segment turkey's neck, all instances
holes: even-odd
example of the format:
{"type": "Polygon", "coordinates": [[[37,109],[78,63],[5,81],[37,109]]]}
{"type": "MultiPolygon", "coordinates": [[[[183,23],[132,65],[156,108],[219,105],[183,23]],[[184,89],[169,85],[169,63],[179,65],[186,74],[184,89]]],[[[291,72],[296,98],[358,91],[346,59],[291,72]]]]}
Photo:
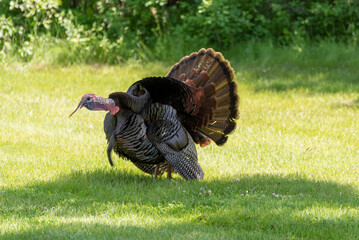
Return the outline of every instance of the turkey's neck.
{"type": "Polygon", "coordinates": [[[103,110],[108,111],[113,115],[117,114],[118,113],[120,109],[119,107],[115,105],[115,101],[113,99],[109,98],[105,98],[97,96],[96,96],[94,100],[96,102],[101,105],[103,110]]]}

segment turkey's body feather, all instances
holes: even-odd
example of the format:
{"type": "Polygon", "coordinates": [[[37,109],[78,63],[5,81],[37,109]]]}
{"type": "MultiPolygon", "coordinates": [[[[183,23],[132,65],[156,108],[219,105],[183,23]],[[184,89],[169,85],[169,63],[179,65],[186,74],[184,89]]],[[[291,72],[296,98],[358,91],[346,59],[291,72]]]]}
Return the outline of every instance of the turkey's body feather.
{"type": "Polygon", "coordinates": [[[190,180],[203,178],[203,172],[197,161],[197,155],[193,140],[182,125],[178,119],[176,110],[168,105],[154,103],[140,113],[135,113],[127,109],[123,109],[113,117],[109,112],[105,118],[104,130],[108,139],[111,139],[113,135],[115,140],[113,148],[118,155],[126,158],[133,162],[138,168],[147,173],[153,174],[156,168],[155,164],[159,164],[157,174],[161,174],[168,169],[169,165],[184,178],[190,180]],[[183,158],[185,155],[185,162],[183,158]]]}
{"type": "Polygon", "coordinates": [[[234,73],[228,61],[224,59],[221,53],[215,52],[211,49],[201,49],[200,51],[189,56],[182,58],[180,62],[174,65],[166,77],[152,77],[143,79],[134,83],[126,92],[117,92],[110,94],[110,97],[121,110],[114,116],[109,113],[105,116],[104,129],[109,142],[108,151],[109,160],[112,166],[111,153],[112,149],[119,155],[132,161],[138,168],[147,173],[159,175],[172,168],[184,178],[190,180],[203,178],[203,171],[198,163],[195,142],[203,146],[209,144],[211,139],[218,145],[223,145],[227,140],[229,135],[235,128],[238,117],[238,110],[239,98],[237,94],[237,84],[233,81],[234,73]]]}
{"type": "Polygon", "coordinates": [[[110,121],[117,121],[116,127],[113,132],[109,132],[105,127],[105,132],[108,133],[107,138],[109,139],[113,133],[115,137],[114,151],[118,154],[127,158],[133,162],[139,162],[149,164],[157,164],[165,160],[160,153],[154,145],[148,138],[146,133],[147,127],[142,117],[138,114],[126,109],[122,109],[115,117],[109,114],[105,118],[114,118],[110,121]]]}

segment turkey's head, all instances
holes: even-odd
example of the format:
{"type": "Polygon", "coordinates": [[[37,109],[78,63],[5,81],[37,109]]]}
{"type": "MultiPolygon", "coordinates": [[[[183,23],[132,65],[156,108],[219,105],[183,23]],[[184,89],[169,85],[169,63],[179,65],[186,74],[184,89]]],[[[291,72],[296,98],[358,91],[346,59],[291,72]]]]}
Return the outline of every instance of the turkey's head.
{"type": "Polygon", "coordinates": [[[84,95],[83,95],[80,102],[75,110],[70,116],[70,117],[79,109],[83,107],[85,107],[90,110],[95,111],[108,111],[113,115],[114,115],[119,112],[120,108],[119,107],[115,105],[115,101],[113,99],[109,98],[103,98],[94,94],[86,94],[84,95]]]}

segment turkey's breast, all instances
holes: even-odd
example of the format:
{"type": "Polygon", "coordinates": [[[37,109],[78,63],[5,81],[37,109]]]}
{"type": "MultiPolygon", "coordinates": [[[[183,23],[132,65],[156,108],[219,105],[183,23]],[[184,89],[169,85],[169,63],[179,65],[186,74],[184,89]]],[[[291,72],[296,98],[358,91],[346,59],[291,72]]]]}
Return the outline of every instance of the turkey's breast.
{"type": "Polygon", "coordinates": [[[127,158],[134,162],[140,162],[145,163],[156,164],[164,161],[164,157],[162,155],[155,146],[148,138],[146,133],[147,127],[142,117],[138,114],[126,109],[122,109],[115,117],[117,118],[117,122],[116,127],[114,132],[115,136],[115,140],[114,151],[119,155],[127,158]]]}

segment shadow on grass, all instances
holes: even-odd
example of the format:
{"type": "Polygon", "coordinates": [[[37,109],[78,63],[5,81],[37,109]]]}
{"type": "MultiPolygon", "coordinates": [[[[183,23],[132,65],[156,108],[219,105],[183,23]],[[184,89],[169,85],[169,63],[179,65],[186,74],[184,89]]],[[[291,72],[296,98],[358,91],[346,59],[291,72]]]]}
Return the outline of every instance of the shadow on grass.
{"type": "Polygon", "coordinates": [[[87,173],[77,172],[62,176],[53,181],[16,189],[4,189],[1,195],[2,200],[1,213],[8,219],[29,221],[32,226],[29,230],[16,232],[5,232],[2,237],[16,239],[40,238],[44,239],[55,238],[78,239],[99,238],[112,239],[116,238],[137,239],[147,236],[151,239],[166,239],[173,238],[200,239],[237,238],[241,237],[274,239],[285,238],[335,239],[339,236],[343,239],[354,239],[359,237],[358,218],[354,216],[359,207],[358,192],[354,187],[330,182],[311,181],[303,177],[293,176],[284,177],[269,175],[244,176],[240,179],[216,180],[209,182],[188,182],[178,179],[170,181],[164,179],[154,180],[149,176],[137,175],[127,172],[110,170],[87,173]],[[139,218],[138,223],[126,219],[130,213],[134,219],[139,218]],[[118,218],[118,222],[110,221],[118,218]]]}

